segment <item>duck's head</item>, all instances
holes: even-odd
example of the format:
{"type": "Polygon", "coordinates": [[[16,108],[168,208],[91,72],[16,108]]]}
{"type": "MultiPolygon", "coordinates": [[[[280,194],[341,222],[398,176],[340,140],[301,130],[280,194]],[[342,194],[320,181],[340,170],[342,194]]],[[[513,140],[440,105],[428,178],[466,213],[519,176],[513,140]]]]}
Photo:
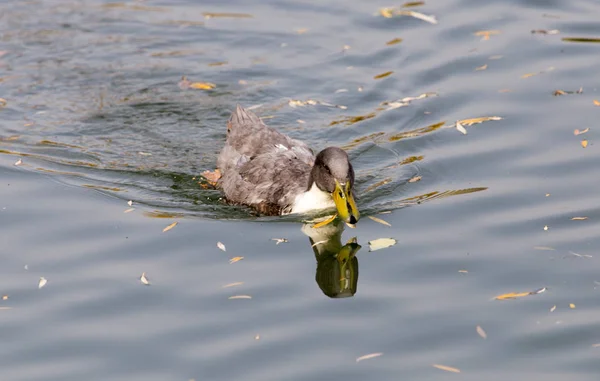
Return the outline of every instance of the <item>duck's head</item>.
{"type": "Polygon", "coordinates": [[[354,183],[354,171],[347,154],[344,150],[336,147],[329,147],[321,151],[317,156],[311,172],[310,179],[309,188],[314,184],[322,191],[329,193],[334,200],[340,219],[349,224],[354,224],[359,220],[360,214],[356,206],[353,189],[354,183]]]}

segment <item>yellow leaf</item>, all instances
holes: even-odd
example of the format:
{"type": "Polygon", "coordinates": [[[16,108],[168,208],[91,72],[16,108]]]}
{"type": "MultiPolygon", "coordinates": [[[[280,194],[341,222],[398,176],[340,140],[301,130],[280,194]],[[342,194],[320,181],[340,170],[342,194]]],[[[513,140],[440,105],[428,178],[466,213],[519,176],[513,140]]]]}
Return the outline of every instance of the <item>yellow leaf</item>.
{"type": "Polygon", "coordinates": [[[242,260],[243,259],[245,258],[242,256],[236,256],[238,257],[234,257],[229,260],[229,264],[232,264],[242,260]]]}
{"type": "Polygon", "coordinates": [[[596,106],[600,106],[600,101],[596,100],[593,100],[594,105],[596,106]]]}
{"type": "Polygon", "coordinates": [[[420,181],[422,178],[422,176],[415,176],[408,180],[409,183],[412,183],[420,181]]]}
{"type": "Polygon", "coordinates": [[[569,303],[569,307],[572,309],[575,309],[576,308],[575,304],[571,303],[570,305],[569,303]]]}
{"type": "Polygon", "coordinates": [[[190,84],[189,87],[196,89],[205,90],[210,90],[215,88],[216,86],[215,84],[206,82],[194,82],[190,84]]]}
{"type": "Polygon", "coordinates": [[[386,45],[392,45],[397,44],[403,41],[403,39],[401,38],[396,38],[391,40],[387,42],[386,41],[386,45]]]}
{"type": "Polygon", "coordinates": [[[444,365],[434,364],[432,366],[441,370],[447,371],[450,372],[459,373],[461,372],[460,369],[444,365]]]}
{"type": "Polygon", "coordinates": [[[571,220],[586,220],[589,218],[587,217],[575,217],[571,218],[571,220]]]}
{"type": "Polygon", "coordinates": [[[585,148],[588,146],[588,141],[584,139],[584,140],[581,141],[581,145],[584,149],[585,148]]]}
{"type": "Polygon", "coordinates": [[[522,74],[521,78],[528,78],[536,75],[539,73],[527,73],[523,75],[522,74]]]}
{"type": "Polygon", "coordinates": [[[394,10],[391,8],[381,8],[379,11],[380,15],[386,18],[392,18],[394,15],[394,10]]]}
{"type": "Polygon", "coordinates": [[[367,217],[374,221],[387,226],[391,227],[391,224],[384,220],[373,216],[369,216],[367,217]]]}
{"type": "Polygon", "coordinates": [[[173,222],[173,223],[169,225],[163,229],[163,232],[166,232],[170,230],[175,227],[178,223],[179,222],[173,222]]]}
{"type": "Polygon", "coordinates": [[[495,297],[494,299],[499,300],[515,299],[517,298],[527,296],[532,294],[529,292],[522,292],[520,293],[509,293],[500,295],[495,297]]]}
{"type": "Polygon", "coordinates": [[[387,71],[389,72],[382,73],[375,76],[374,75],[374,79],[379,79],[384,78],[394,73],[392,72],[394,71],[387,71]]]}

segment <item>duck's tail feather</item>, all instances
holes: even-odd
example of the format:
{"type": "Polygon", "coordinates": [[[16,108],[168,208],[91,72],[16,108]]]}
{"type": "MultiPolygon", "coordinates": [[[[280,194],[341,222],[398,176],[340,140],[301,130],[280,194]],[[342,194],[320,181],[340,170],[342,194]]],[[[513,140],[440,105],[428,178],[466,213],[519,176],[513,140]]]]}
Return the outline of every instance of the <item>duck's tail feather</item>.
{"type": "Polygon", "coordinates": [[[250,124],[262,124],[262,122],[258,116],[252,112],[243,108],[243,107],[238,104],[235,111],[232,114],[228,122],[228,132],[232,129],[238,128],[238,127],[250,124]]]}

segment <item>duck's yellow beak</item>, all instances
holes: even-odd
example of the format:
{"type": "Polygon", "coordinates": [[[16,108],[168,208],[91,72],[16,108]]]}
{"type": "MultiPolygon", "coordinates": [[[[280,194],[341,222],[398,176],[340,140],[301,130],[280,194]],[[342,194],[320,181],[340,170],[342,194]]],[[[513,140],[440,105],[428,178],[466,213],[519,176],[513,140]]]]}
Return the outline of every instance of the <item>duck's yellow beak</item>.
{"type": "Polygon", "coordinates": [[[332,195],[338,212],[340,219],[348,224],[356,224],[360,217],[360,214],[356,206],[352,193],[350,182],[348,182],[342,185],[335,179],[336,187],[332,195]]]}

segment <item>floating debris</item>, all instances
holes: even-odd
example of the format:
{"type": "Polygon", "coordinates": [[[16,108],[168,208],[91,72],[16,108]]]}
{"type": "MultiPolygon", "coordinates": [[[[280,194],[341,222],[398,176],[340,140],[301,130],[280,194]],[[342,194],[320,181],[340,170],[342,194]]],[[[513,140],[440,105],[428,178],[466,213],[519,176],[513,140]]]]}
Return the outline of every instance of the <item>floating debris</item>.
{"type": "Polygon", "coordinates": [[[535,246],[534,249],[537,250],[554,251],[555,249],[551,247],[541,246],[535,246]]]}
{"type": "Polygon", "coordinates": [[[0,99],[0,108],[5,107],[7,105],[7,101],[5,99],[1,98],[0,99]]]}
{"type": "Polygon", "coordinates": [[[467,134],[467,131],[462,124],[458,121],[456,123],[456,129],[460,132],[465,135],[467,134]]]}
{"type": "Polygon", "coordinates": [[[224,244],[223,243],[219,241],[220,242],[217,242],[216,246],[221,250],[225,252],[226,252],[226,248],[224,244]]]}
{"type": "Polygon", "coordinates": [[[145,272],[143,272],[139,279],[140,279],[141,283],[145,285],[150,285],[150,283],[147,277],[145,272]]]}
{"type": "Polygon", "coordinates": [[[468,272],[468,270],[467,270],[461,269],[463,270],[458,270],[459,273],[462,273],[467,274],[468,272]]]}
{"type": "Polygon", "coordinates": [[[217,87],[216,86],[216,85],[212,83],[204,82],[194,82],[190,84],[189,83],[189,87],[194,89],[207,90],[211,90],[217,87]]]}
{"type": "Polygon", "coordinates": [[[479,71],[486,70],[488,66],[489,65],[485,64],[481,66],[475,68],[475,71],[479,71]]]}
{"type": "Polygon", "coordinates": [[[393,71],[388,71],[374,76],[374,79],[379,79],[387,77],[394,73],[393,71]]]}
{"type": "Polygon", "coordinates": [[[233,295],[235,296],[231,296],[227,299],[235,300],[233,299],[251,299],[253,298],[249,295],[233,295]]]}
{"type": "Polygon", "coordinates": [[[203,15],[205,19],[216,18],[253,18],[253,15],[244,13],[233,13],[223,12],[219,13],[207,12],[203,12],[202,15],[203,15]]]}
{"type": "Polygon", "coordinates": [[[162,230],[164,232],[166,232],[174,228],[178,223],[179,222],[173,222],[173,223],[169,225],[162,230]]]}
{"type": "Polygon", "coordinates": [[[390,110],[402,107],[408,106],[412,101],[417,100],[424,99],[430,97],[434,97],[438,95],[437,93],[433,92],[428,92],[419,95],[415,97],[406,97],[398,100],[392,101],[386,101],[381,103],[381,106],[388,106],[386,110],[390,110]]]}
{"type": "Polygon", "coordinates": [[[484,339],[487,339],[487,334],[484,329],[480,326],[478,325],[476,328],[476,333],[477,331],[478,335],[484,339]]]}
{"type": "Polygon", "coordinates": [[[17,160],[14,164],[16,166],[18,166],[22,164],[22,162],[23,164],[22,159],[17,160]]]}
{"type": "Polygon", "coordinates": [[[543,229],[545,231],[549,230],[549,228],[546,224],[543,229]]]}
{"type": "Polygon", "coordinates": [[[555,35],[560,33],[560,31],[556,29],[547,30],[543,29],[538,29],[536,30],[532,30],[531,33],[534,34],[555,35]]]}
{"type": "Polygon", "coordinates": [[[389,46],[397,44],[402,42],[404,40],[401,38],[396,38],[391,40],[385,43],[389,46]]]}
{"type": "Polygon", "coordinates": [[[373,353],[361,356],[355,359],[357,363],[361,361],[378,357],[383,355],[382,351],[377,353],[373,353]]]}
{"type": "Polygon", "coordinates": [[[600,106],[600,101],[596,100],[593,100],[594,105],[596,106],[600,106]]]}
{"type": "Polygon", "coordinates": [[[584,138],[581,142],[581,146],[584,148],[586,148],[588,145],[588,141],[585,139],[584,138]]]}
{"type": "Polygon", "coordinates": [[[567,42],[587,43],[600,43],[600,38],[596,38],[578,37],[565,37],[560,40],[567,42]]]}
{"type": "Polygon", "coordinates": [[[234,257],[229,260],[229,264],[232,264],[240,261],[244,259],[244,257],[242,256],[236,256],[238,257],[234,257]]]}
{"type": "Polygon", "coordinates": [[[395,245],[397,242],[395,239],[391,238],[379,238],[381,239],[376,239],[368,242],[369,246],[369,250],[370,252],[387,248],[395,245]]]}
{"type": "Polygon", "coordinates": [[[2,298],[2,300],[8,300],[9,298],[9,296],[7,295],[3,295],[2,298]]]}
{"type": "Polygon", "coordinates": [[[522,79],[524,79],[532,77],[540,74],[544,74],[550,72],[554,70],[554,67],[549,67],[548,69],[535,73],[527,73],[521,76],[522,79]]]}
{"type": "Polygon", "coordinates": [[[511,293],[503,294],[495,297],[494,299],[499,300],[501,300],[514,299],[531,295],[534,295],[542,293],[548,290],[544,287],[530,292],[511,293]]]}
{"type": "Polygon", "coordinates": [[[38,289],[40,289],[44,287],[47,283],[47,281],[44,277],[40,277],[38,285],[38,289]]]}
{"type": "Polygon", "coordinates": [[[133,201],[131,200],[130,200],[126,203],[131,207],[133,205],[133,201]]]}
{"type": "Polygon", "coordinates": [[[408,183],[412,183],[420,181],[422,178],[422,176],[416,176],[412,177],[412,178],[408,180],[408,183]]]}
{"type": "Polygon", "coordinates": [[[309,99],[305,101],[299,100],[290,99],[288,102],[288,105],[293,108],[299,107],[303,107],[309,105],[315,106],[318,105],[335,108],[339,108],[344,110],[347,109],[347,106],[341,105],[336,105],[321,101],[309,99]]]}
{"type": "Polygon", "coordinates": [[[490,39],[490,36],[495,35],[497,35],[501,33],[499,30],[482,30],[474,33],[475,36],[482,37],[481,39],[482,41],[486,41],[490,39]]]}
{"type": "Polygon", "coordinates": [[[130,209],[126,209],[123,213],[129,213],[134,211],[136,209],[134,208],[128,208],[130,209]]]}
{"type": "Polygon", "coordinates": [[[480,117],[461,120],[458,121],[461,125],[472,126],[470,125],[482,123],[488,121],[498,121],[503,119],[502,117],[496,116],[492,116],[488,117],[480,117]]]}
{"type": "Polygon", "coordinates": [[[391,227],[392,225],[386,221],[382,219],[373,216],[369,216],[367,217],[374,221],[381,224],[391,227]]]}
{"type": "Polygon", "coordinates": [[[271,240],[276,242],[276,245],[279,245],[281,243],[287,243],[288,241],[288,239],[284,238],[272,238],[271,240]]]}
{"type": "Polygon", "coordinates": [[[228,288],[237,286],[242,285],[245,283],[243,282],[233,282],[235,283],[230,283],[223,286],[221,287],[224,288],[228,288]]]}
{"type": "Polygon", "coordinates": [[[574,130],[574,134],[575,136],[587,133],[590,129],[588,128],[585,129],[580,131],[581,130],[577,129],[574,130]]]}
{"type": "Polygon", "coordinates": [[[455,373],[459,373],[461,372],[460,369],[457,368],[444,365],[437,364],[433,364],[432,366],[438,369],[446,371],[455,373]]]}
{"type": "Polygon", "coordinates": [[[256,335],[255,336],[255,340],[260,340],[260,335],[258,334],[256,335]]]}
{"type": "Polygon", "coordinates": [[[572,251],[569,251],[570,254],[576,256],[576,257],[585,258],[592,258],[592,255],[583,254],[579,254],[572,251]]]}
{"type": "Polygon", "coordinates": [[[569,306],[571,309],[575,309],[576,308],[575,304],[571,303],[570,302],[569,306]]]}
{"type": "Polygon", "coordinates": [[[550,308],[550,312],[554,312],[555,311],[557,306],[555,304],[554,306],[550,308]]]}
{"type": "Polygon", "coordinates": [[[557,90],[556,89],[553,93],[554,96],[568,95],[571,94],[581,94],[583,93],[583,89],[581,86],[578,90],[574,91],[557,90]]]}
{"type": "Polygon", "coordinates": [[[580,217],[572,217],[571,220],[586,220],[589,218],[587,217],[584,216],[580,217]]]}

